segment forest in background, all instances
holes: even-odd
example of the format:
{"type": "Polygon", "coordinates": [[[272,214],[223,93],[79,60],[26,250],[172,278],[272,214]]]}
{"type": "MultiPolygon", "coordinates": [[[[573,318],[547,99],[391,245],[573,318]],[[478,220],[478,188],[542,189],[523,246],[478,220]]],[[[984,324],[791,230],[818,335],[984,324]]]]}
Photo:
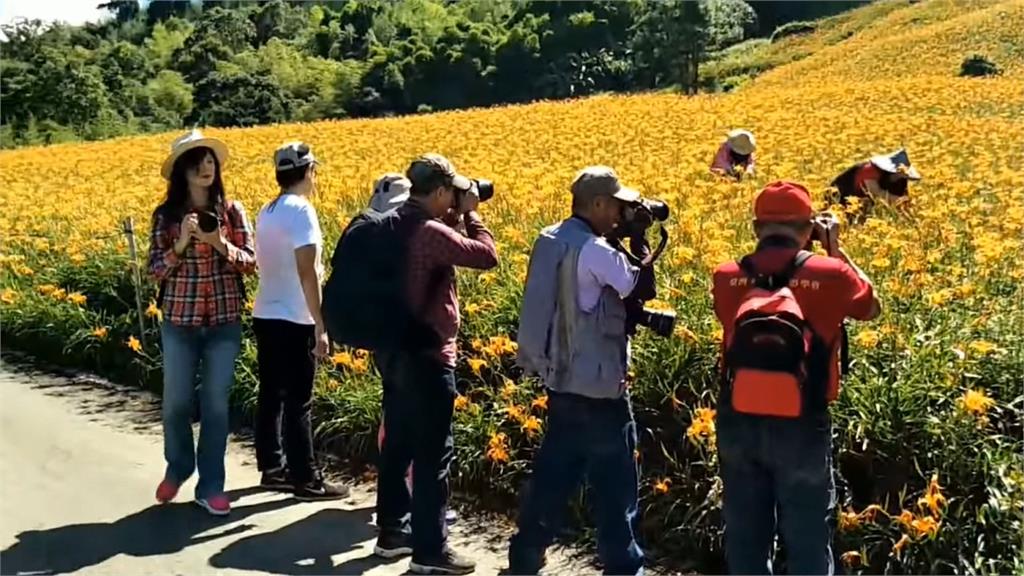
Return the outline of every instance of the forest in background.
{"type": "Polygon", "coordinates": [[[100,6],[112,14],[103,22],[74,26],[23,20],[0,27],[0,145],[4,148],[166,131],[194,125],[241,126],[350,117],[373,117],[586,96],[594,93],[676,89],[689,93],[730,88],[713,75],[700,74],[700,67],[725,49],[753,38],[779,37],[808,29],[806,20],[834,14],[866,2],[745,2],[741,0],[602,0],[585,2],[513,0],[359,0],[315,2],[291,1],[166,1],[110,0],[100,6]]]}

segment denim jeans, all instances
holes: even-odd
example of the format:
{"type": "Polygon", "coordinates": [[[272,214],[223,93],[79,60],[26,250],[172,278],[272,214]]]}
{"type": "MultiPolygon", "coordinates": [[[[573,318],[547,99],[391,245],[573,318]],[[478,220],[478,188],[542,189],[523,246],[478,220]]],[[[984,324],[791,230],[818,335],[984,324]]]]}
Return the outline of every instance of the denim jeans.
{"type": "Polygon", "coordinates": [[[255,444],[259,471],[275,470],[286,465],[292,481],[298,484],[310,483],[318,472],[311,431],[311,409],[316,363],[313,353],[315,330],[313,325],[304,325],[282,320],[253,318],[253,327],[256,338],[259,379],[259,388],[255,427],[255,444]]]}
{"type": "Polygon", "coordinates": [[[831,542],[834,518],[835,492],[831,459],[831,432],[827,415],[792,419],[759,418],[736,413],[728,409],[720,409],[717,424],[717,440],[723,491],[726,560],[731,574],[771,574],[773,548],[777,529],[785,548],[787,574],[832,574],[834,570],[831,542]]]}
{"type": "Polygon", "coordinates": [[[377,515],[381,531],[412,532],[414,560],[435,558],[447,543],[448,531],[445,519],[450,492],[449,483],[449,470],[454,451],[452,420],[456,392],[454,370],[441,364],[436,358],[424,353],[377,353],[376,359],[382,374],[385,436],[382,444],[378,474],[377,515]],[[411,498],[405,478],[411,462],[415,469],[411,498]]]}
{"type": "Polygon", "coordinates": [[[569,500],[585,476],[592,490],[598,536],[598,552],[607,575],[642,574],[644,555],[636,539],[638,512],[638,487],[639,469],[635,456],[637,437],[629,399],[599,400],[572,394],[549,392],[547,430],[534,462],[533,474],[521,504],[517,534],[512,537],[509,554],[510,572],[514,574],[534,574],[540,569],[544,554],[562,524],[569,500]]]}
{"type": "Polygon", "coordinates": [[[229,392],[234,380],[235,361],[240,351],[241,328],[239,323],[207,327],[185,327],[163,321],[161,329],[164,371],[162,405],[165,459],[167,463],[166,477],[180,484],[186,481],[198,465],[199,479],[195,492],[196,498],[207,498],[223,493],[225,476],[224,461],[229,424],[229,392]],[[198,449],[194,447],[191,420],[197,373],[201,377],[199,395],[201,417],[198,449]]]}

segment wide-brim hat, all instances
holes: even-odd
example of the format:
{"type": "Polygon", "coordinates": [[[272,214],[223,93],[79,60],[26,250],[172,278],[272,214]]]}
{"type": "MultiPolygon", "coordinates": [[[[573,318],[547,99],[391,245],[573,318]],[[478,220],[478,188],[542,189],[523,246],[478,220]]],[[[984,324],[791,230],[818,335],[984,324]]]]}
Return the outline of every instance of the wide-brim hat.
{"type": "Polygon", "coordinates": [[[899,173],[904,174],[909,180],[920,180],[921,176],[917,169],[912,166],[906,150],[902,148],[892,154],[875,156],[870,159],[871,164],[883,171],[894,174],[899,173]]]}
{"type": "Polygon", "coordinates": [[[756,149],[756,140],[754,136],[750,131],[742,129],[737,129],[730,131],[727,135],[727,142],[731,150],[738,154],[746,156],[753,153],[756,149]]]}
{"type": "Polygon", "coordinates": [[[171,145],[170,153],[163,163],[161,170],[163,178],[169,180],[175,163],[180,156],[191,149],[202,147],[210,148],[222,169],[229,157],[228,148],[223,141],[213,138],[206,137],[198,130],[193,130],[175,140],[171,145]]]}

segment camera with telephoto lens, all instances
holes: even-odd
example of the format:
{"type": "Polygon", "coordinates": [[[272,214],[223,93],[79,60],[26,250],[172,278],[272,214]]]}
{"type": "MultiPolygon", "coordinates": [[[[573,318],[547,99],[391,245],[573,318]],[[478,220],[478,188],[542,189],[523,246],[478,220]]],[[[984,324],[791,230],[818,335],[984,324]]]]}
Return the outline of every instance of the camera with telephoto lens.
{"type": "Polygon", "coordinates": [[[642,307],[634,315],[633,319],[636,325],[640,325],[646,327],[657,335],[665,338],[670,337],[673,333],[676,320],[676,313],[671,310],[654,310],[646,307],[642,307]]]}
{"type": "Polygon", "coordinates": [[[220,225],[220,219],[215,213],[207,211],[202,211],[197,213],[198,219],[198,225],[201,231],[205,233],[211,233],[219,229],[220,225]]]}
{"type": "Polygon", "coordinates": [[[670,337],[673,333],[677,315],[671,310],[657,310],[645,307],[644,303],[656,297],[654,264],[666,246],[668,239],[668,232],[664,227],[660,227],[660,242],[653,252],[646,238],[646,231],[656,222],[665,222],[669,216],[669,209],[666,203],[656,200],[642,198],[636,202],[627,204],[624,208],[621,221],[613,234],[618,238],[629,238],[630,244],[629,250],[617,242],[618,249],[625,253],[632,264],[640,268],[635,289],[624,301],[627,313],[627,334],[633,334],[637,325],[644,326],[660,337],[670,337]]]}
{"type": "Polygon", "coordinates": [[[494,194],[494,187],[492,181],[485,179],[477,179],[471,179],[477,190],[480,201],[485,202],[491,199],[494,194]]]}
{"type": "Polygon", "coordinates": [[[619,225],[621,237],[633,237],[645,233],[647,229],[651,227],[655,221],[664,222],[669,218],[669,209],[667,204],[659,200],[641,198],[637,202],[626,204],[623,209],[621,221],[619,225]]]}

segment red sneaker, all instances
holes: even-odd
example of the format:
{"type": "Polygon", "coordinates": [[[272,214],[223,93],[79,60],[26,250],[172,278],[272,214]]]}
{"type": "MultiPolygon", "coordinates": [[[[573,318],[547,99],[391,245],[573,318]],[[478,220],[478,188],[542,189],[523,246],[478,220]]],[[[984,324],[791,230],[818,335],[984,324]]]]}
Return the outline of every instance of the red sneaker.
{"type": "Polygon", "coordinates": [[[156,492],[156,498],[159,503],[167,503],[175,498],[179,490],[179,485],[170,479],[164,478],[157,487],[156,492]]]}
{"type": "Polygon", "coordinates": [[[220,494],[209,498],[196,498],[196,504],[203,508],[209,513],[216,516],[227,516],[230,512],[230,502],[228,497],[224,494],[220,494]]]}

